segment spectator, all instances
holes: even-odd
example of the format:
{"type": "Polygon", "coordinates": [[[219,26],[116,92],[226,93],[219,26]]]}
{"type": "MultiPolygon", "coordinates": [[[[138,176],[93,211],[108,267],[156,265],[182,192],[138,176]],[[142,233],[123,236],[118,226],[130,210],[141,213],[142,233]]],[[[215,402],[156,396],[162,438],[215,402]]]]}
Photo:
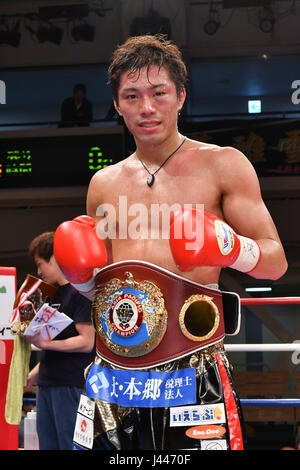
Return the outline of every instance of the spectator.
{"type": "Polygon", "coordinates": [[[61,109],[61,119],[59,127],[89,126],[93,118],[92,104],[86,97],[86,86],[82,84],[78,84],[74,86],[73,92],[73,96],[65,99],[62,104],[61,109]]]}

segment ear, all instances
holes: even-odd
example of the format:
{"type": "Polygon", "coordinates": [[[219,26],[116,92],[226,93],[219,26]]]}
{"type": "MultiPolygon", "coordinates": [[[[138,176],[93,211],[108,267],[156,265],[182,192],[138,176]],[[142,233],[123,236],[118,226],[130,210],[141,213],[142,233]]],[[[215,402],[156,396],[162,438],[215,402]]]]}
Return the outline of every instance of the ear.
{"type": "Polygon", "coordinates": [[[184,87],[180,92],[180,94],[178,100],[178,112],[180,112],[184,104],[186,97],[186,91],[184,87]]]}
{"type": "Polygon", "coordinates": [[[122,115],[122,114],[120,110],[119,106],[116,101],[117,100],[113,100],[114,106],[117,112],[121,117],[122,115]]]}
{"type": "Polygon", "coordinates": [[[54,255],[52,255],[47,263],[52,265],[56,265],[56,259],[55,261],[54,255]]]}

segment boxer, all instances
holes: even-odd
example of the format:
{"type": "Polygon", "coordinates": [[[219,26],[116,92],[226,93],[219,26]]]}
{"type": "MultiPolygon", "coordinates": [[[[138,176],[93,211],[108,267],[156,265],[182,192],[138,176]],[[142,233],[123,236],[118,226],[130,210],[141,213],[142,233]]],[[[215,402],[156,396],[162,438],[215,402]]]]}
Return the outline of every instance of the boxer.
{"type": "MultiPolygon", "coordinates": [[[[179,50],[176,45],[160,36],[142,36],[130,38],[114,52],[109,69],[109,80],[116,109],[135,139],[136,152],[114,165],[99,171],[91,179],[87,196],[87,216],[80,216],[59,226],[56,232],[54,244],[55,257],[66,278],[84,295],[93,299],[98,285],[107,281],[106,268],[132,259],[150,265],[150,273],[156,266],[163,270],[163,276],[173,277],[174,285],[203,286],[217,291],[221,269],[227,267],[246,273],[255,278],[278,279],[287,270],[287,261],[275,226],[261,196],[258,179],[252,166],[245,156],[235,149],[229,147],[223,148],[189,139],[178,132],[177,118],[186,98],[185,88],[187,73],[179,50]],[[163,218],[166,210],[170,216],[168,237],[163,230],[163,218]],[[184,229],[190,225],[190,232],[184,229]],[[157,216],[157,206],[161,209],[157,216]]],[[[240,406],[231,378],[229,362],[224,351],[222,339],[213,332],[214,343],[203,349],[196,333],[189,335],[193,349],[191,353],[174,354],[171,360],[163,356],[157,359],[172,326],[179,339],[169,340],[170,355],[183,334],[177,332],[175,323],[171,323],[178,315],[178,311],[168,311],[167,331],[149,354],[149,358],[156,354],[153,368],[149,367],[146,354],[141,359],[132,348],[135,336],[130,336],[130,346],[121,351],[121,344],[126,344],[127,339],[120,339],[117,347],[112,340],[113,318],[107,319],[108,330],[102,331],[104,340],[95,363],[105,378],[101,388],[111,386],[121,379],[120,371],[128,371],[127,383],[131,384],[131,398],[137,399],[133,407],[126,407],[123,402],[96,399],[96,409],[99,415],[98,446],[108,449],[203,449],[215,447],[222,449],[243,449],[243,430],[240,406]],[[177,402],[176,406],[142,406],[142,399],[146,397],[146,392],[134,388],[141,376],[136,371],[147,374],[154,370],[161,375],[191,369],[196,373],[196,399],[195,403],[177,402]],[[132,357],[116,360],[115,348],[119,348],[120,356],[132,351],[132,357]],[[111,351],[106,355],[105,345],[111,345],[111,351]]],[[[166,375],[162,375],[159,383],[183,383],[182,375],[172,382],[163,382],[166,375]]],[[[168,305],[175,299],[176,287],[169,292],[168,305]]],[[[98,328],[104,328],[105,312],[98,328]]],[[[111,395],[116,396],[119,389],[113,388],[111,395]]],[[[134,320],[128,315],[128,324],[134,320]]],[[[177,397],[183,389],[177,388],[177,397]]]]}

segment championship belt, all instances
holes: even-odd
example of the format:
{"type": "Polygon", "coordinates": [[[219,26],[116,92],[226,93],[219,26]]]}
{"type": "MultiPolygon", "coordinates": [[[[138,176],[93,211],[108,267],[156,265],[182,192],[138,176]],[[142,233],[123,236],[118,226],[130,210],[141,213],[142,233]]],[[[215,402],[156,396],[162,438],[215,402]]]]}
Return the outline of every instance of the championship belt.
{"type": "Polygon", "coordinates": [[[239,298],[235,293],[226,293],[196,283],[150,263],[132,260],[115,263],[102,269],[96,276],[96,289],[92,305],[92,317],[96,333],[96,351],[101,358],[118,367],[128,369],[142,369],[157,366],[185,356],[191,353],[215,344],[225,337],[227,323],[229,334],[236,334],[239,328],[240,307],[239,298]],[[234,309],[224,323],[223,305],[224,301],[234,309]]]}
{"type": "Polygon", "coordinates": [[[54,298],[56,291],[56,287],[45,282],[29,274],[25,277],[25,280],[18,291],[14,304],[14,308],[12,317],[10,321],[12,324],[12,332],[24,332],[36,313],[44,303],[47,303],[54,298]]]}

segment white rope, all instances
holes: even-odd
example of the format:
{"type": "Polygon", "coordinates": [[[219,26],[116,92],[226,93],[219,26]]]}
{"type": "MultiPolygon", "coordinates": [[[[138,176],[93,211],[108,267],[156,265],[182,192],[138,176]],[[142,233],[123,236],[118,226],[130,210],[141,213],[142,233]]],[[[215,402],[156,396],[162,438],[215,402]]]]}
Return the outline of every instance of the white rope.
{"type": "Polygon", "coordinates": [[[300,351],[300,343],[276,343],[272,344],[225,344],[224,346],[226,351],[231,352],[247,352],[258,351],[256,352],[263,351],[265,352],[270,351],[287,352],[300,351]]]}

